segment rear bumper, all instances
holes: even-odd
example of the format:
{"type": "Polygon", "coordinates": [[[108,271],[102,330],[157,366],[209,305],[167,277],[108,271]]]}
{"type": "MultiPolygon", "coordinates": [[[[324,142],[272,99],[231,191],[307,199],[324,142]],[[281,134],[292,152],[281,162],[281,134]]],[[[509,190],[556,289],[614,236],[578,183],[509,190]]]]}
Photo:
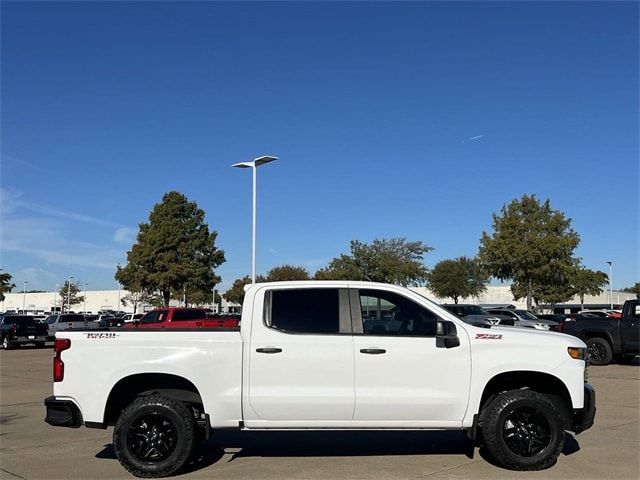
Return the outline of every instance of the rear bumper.
{"type": "Polygon", "coordinates": [[[44,402],[46,409],[46,413],[45,422],[53,426],[76,428],[80,427],[83,423],[81,414],[77,406],[72,402],[68,400],[60,400],[53,396],[51,396],[46,398],[44,402]]]}
{"type": "Polygon", "coordinates": [[[583,408],[574,410],[573,415],[573,431],[578,434],[592,427],[594,423],[596,408],[596,393],[593,387],[589,384],[585,384],[584,389],[584,404],[583,408]]]}
{"type": "Polygon", "coordinates": [[[42,343],[46,342],[48,337],[45,335],[18,335],[10,338],[11,343],[16,344],[42,343]]]}

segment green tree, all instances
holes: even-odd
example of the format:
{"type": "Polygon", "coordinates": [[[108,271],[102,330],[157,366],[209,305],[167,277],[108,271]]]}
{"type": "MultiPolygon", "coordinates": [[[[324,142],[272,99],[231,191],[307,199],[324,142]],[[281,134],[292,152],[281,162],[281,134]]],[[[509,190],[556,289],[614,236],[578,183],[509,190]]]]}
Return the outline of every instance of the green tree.
{"type": "Polygon", "coordinates": [[[309,280],[309,272],[304,267],[289,265],[280,265],[272,268],[266,275],[266,281],[270,282],[281,281],[309,280]]]}
{"type": "MultiPolygon", "coordinates": [[[[242,305],[244,298],[245,293],[244,286],[252,283],[250,276],[244,276],[244,277],[236,279],[230,288],[222,295],[228,302],[235,303],[242,305]]],[[[264,277],[259,276],[255,279],[257,283],[264,281],[264,277]]]]}
{"type": "Polygon", "coordinates": [[[533,195],[524,195],[520,200],[515,199],[502,207],[500,214],[493,214],[493,234],[483,233],[480,241],[479,258],[489,274],[501,280],[512,280],[516,287],[526,289],[527,308],[531,309],[536,279],[547,278],[550,265],[564,273],[574,264],[573,253],[580,241],[579,236],[571,227],[571,219],[567,218],[562,212],[552,209],[548,199],[542,203],[533,195]]]}
{"type": "Polygon", "coordinates": [[[127,266],[118,268],[115,277],[127,290],[150,292],[160,291],[164,305],[168,305],[172,292],[182,293],[184,285],[189,285],[189,291],[208,291],[221,280],[213,271],[225,261],[224,252],[215,246],[217,232],[210,230],[204,219],[205,213],[194,202],[190,202],[182,193],[171,191],[164,195],[161,202],[155,205],[149,216],[148,222],[140,224],[136,242],[127,255],[127,266]]]}
{"type": "Polygon", "coordinates": [[[368,244],[355,240],[350,243],[351,255],[342,254],[331,260],[327,267],[316,272],[314,279],[323,280],[361,280],[397,284],[405,286],[418,284],[424,282],[427,276],[427,270],[423,263],[423,256],[433,249],[419,241],[409,242],[404,238],[393,238],[391,239],[377,239],[368,244]]]}
{"type": "Polygon", "coordinates": [[[441,298],[452,298],[457,305],[459,298],[464,297],[476,296],[486,290],[486,284],[490,278],[483,270],[477,259],[471,259],[463,256],[458,258],[445,260],[438,262],[429,273],[427,277],[427,285],[431,291],[441,298]]]}
{"type": "Polygon", "coordinates": [[[5,297],[4,293],[9,293],[14,287],[15,289],[15,284],[11,282],[12,276],[9,272],[2,272],[0,275],[0,301],[4,301],[5,297]]]}
{"type": "Polygon", "coordinates": [[[636,282],[633,286],[622,289],[623,292],[631,293],[635,293],[637,298],[640,299],[640,282],[636,282]]]}
{"type": "Polygon", "coordinates": [[[582,267],[578,267],[572,275],[573,292],[580,297],[582,309],[584,309],[584,299],[585,295],[599,295],[607,284],[608,282],[608,275],[601,271],[595,271],[582,267]]]}
{"type": "Polygon", "coordinates": [[[69,311],[73,305],[79,304],[84,301],[84,297],[81,293],[80,283],[76,282],[71,282],[68,280],[66,280],[60,289],[58,293],[61,298],[61,303],[63,310],[69,311]]]}

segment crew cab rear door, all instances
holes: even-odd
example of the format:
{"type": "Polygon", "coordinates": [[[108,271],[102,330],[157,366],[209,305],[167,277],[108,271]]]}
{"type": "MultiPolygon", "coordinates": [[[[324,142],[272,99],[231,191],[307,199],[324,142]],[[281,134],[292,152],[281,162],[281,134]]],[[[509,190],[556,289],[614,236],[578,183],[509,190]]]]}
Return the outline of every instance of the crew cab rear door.
{"type": "Polygon", "coordinates": [[[460,427],[467,408],[471,369],[469,340],[465,332],[458,328],[459,346],[447,348],[436,343],[436,328],[439,317],[421,302],[417,294],[411,299],[408,293],[381,288],[369,289],[350,289],[351,309],[354,337],[355,377],[355,404],[354,421],[378,424],[384,420],[388,426],[460,427]]]}
{"type": "Polygon", "coordinates": [[[295,427],[297,422],[306,427],[319,426],[333,426],[352,419],[354,407],[354,364],[347,289],[322,285],[310,287],[271,287],[263,289],[256,293],[253,309],[248,357],[248,401],[243,410],[245,425],[250,428],[262,428],[295,427]]]}

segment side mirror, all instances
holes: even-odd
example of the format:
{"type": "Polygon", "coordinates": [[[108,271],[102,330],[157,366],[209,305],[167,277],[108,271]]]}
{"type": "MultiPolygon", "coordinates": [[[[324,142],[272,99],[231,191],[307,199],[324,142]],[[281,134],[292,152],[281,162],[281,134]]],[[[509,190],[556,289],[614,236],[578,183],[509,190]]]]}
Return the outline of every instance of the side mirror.
{"type": "Polygon", "coordinates": [[[460,346],[460,341],[457,335],[457,331],[454,323],[449,321],[437,321],[436,326],[436,347],[441,348],[452,348],[460,346]]]}
{"type": "Polygon", "coordinates": [[[137,327],[140,323],[140,319],[134,319],[133,322],[133,324],[137,327]]]}

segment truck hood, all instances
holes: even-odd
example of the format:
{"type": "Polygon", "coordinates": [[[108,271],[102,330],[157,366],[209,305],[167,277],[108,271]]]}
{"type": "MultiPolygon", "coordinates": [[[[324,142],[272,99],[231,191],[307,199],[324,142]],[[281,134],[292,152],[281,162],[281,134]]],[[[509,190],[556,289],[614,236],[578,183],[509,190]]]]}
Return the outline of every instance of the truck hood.
{"type": "Polygon", "coordinates": [[[562,333],[548,330],[539,330],[514,326],[500,326],[496,325],[489,328],[477,328],[471,327],[469,330],[472,339],[483,339],[477,337],[478,334],[497,335],[502,335],[501,339],[514,341],[537,342],[556,342],[566,344],[567,346],[586,347],[585,343],[576,337],[562,333]]]}

